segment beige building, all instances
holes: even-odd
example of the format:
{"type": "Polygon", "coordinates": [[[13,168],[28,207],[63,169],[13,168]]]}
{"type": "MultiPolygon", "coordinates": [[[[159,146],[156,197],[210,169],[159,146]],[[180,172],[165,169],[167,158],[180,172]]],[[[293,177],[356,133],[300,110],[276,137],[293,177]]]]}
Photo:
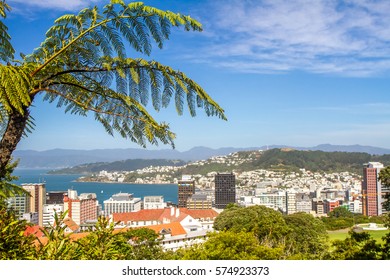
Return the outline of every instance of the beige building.
{"type": "Polygon", "coordinates": [[[46,205],[46,188],[44,183],[30,183],[26,184],[21,184],[22,188],[26,190],[30,195],[30,196],[27,207],[27,212],[29,212],[34,213],[34,212],[38,213],[38,224],[39,226],[43,226],[43,207],[45,203],[46,205]]]}

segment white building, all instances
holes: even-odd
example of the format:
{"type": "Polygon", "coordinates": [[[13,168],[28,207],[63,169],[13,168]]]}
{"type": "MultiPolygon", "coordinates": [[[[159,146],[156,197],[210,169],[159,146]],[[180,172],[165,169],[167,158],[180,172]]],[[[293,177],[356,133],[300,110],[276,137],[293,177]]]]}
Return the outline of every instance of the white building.
{"type": "Polygon", "coordinates": [[[162,209],[166,207],[167,207],[167,203],[164,202],[164,200],[163,196],[145,196],[143,200],[143,209],[162,209]]]}
{"type": "Polygon", "coordinates": [[[286,191],[286,211],[284,211],[288,214],[292,214],[297,212],[297,208],[296,193],[295,191],[286,191]]]}
{"type": "Polygon", "coordinates": [[[47,226],[54,225],[55,221],[55,214],[60,215],[64,212],[64,204],[45,204],[43,208],[43,226],[47,226]]]}
{"type": "Polygon", "coordinates": [[[243,206],[247,207],[255,205],[261,205],[277,210],[281,210],[286,213],[287,207],[286,192],[282,191],[276,191],[274,192],[266,192],[262,193],[258,192],[255,196],[244,196],[240,197],[239,204],[243,206]]]}
{"type": "Polygon", "coordinates": [[[353,200],[355,201],[350,201],[349,204],[349,211],[353,213],[354,213],[362,214],[362,201],[360,200],[353,200]]]}
{"type": "Polygon", "coordinates": [[[117,213],[136,212],[141,210],[141,198],[135,198],[134,199],[133,194],[125,193],[117,193],[119,194],[114,194],[112,197],[107,200],[104,201],[104,214],[107,218],[108,217],[113,213],[117,213]]]}

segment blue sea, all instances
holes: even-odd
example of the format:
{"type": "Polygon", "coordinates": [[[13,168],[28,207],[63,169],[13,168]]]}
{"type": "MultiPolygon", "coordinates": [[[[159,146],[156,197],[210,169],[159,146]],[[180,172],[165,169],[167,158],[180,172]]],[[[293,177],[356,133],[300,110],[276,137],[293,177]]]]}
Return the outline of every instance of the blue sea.
{"type": "Polygon", "coordinates": [[[120,192],[125,193],[132,193],[136,197],[143,199],[144,196],[161,195],[163,196],[165,202],[170,202],[177,203],[178,197],[178,186],[175,184],[139,184],[117,183],[107,183],[85,182],[76,182],[75,180],[82,175],[58,175],[46,174],[50,170],[24,169],[16,169],[12,175],[19,176],[18,181],[14,181],[15,184],[30,183],[46,183],[46,191],[67,191],[68,189],[72,189],[76,190],[78,194],[85,193],[95,193],[100,204],[103,206],[103,201],[109,199],[112,195],[120,192]]]}

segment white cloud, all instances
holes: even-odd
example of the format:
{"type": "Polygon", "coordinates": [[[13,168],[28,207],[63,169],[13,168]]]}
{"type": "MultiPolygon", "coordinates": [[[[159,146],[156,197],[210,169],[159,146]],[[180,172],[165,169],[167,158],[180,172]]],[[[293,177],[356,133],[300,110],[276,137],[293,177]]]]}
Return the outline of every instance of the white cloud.
{"type": "Polygon", "coordinates": [[[387,14],[390,9],[390,1],[376,1],[360,0],[340,1],[332,0],[326,1],[298,0],[294,1],[288,0],[226,0],[222,6],[219,0],[212,3],[208,10],[208,14],[215,17],[204,17],[205,29],[213,33],[214,37],[207,36],[210,46],[204,47],[202,59],[222,67],[226,67],[245,72],[273,72],[299,70],[317,73],[332,73],[351,76],[367,76],[390,71],[390,18],[387,14]]]}

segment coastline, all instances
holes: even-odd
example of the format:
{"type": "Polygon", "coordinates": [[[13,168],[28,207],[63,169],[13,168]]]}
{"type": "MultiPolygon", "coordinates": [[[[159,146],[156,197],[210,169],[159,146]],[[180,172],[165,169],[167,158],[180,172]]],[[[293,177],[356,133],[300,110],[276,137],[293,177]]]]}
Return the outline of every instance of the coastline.
{"type": "Polygon", "coordinates": [[[71,182],[86,183],[94,183],[111,184],[119,184],[136,185],[175,185],[175,183],[169,183],[171,182],[165,183],[158,183],[154,182],[144,183],[128,182],[124,182],[106,181],[88,181],[74,180],[71,182]]]}

